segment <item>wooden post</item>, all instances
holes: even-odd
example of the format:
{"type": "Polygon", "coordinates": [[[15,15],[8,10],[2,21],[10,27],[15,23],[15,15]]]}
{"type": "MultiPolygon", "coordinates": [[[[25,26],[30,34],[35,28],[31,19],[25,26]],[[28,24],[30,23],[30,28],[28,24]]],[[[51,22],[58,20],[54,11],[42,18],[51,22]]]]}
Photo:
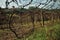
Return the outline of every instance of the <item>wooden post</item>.
{"type": "Polygon", "coordinates": [[[33,24],[33,30],[32,30],[33,32],[35,28],[34,19],[34,12],[33,14],[30,10],[31,19],[33,24]]]}
{"type": "Polygon", "coordinates": [[[44,27],[44,19],[43,10],[41,10],[41,15],[42,27],[44,27]]]}
{"type": "Polygon", "coordinates": [[[54,12],[51,13],[52,19],[51,18],[53,25],[54,23],[54,12]]]}

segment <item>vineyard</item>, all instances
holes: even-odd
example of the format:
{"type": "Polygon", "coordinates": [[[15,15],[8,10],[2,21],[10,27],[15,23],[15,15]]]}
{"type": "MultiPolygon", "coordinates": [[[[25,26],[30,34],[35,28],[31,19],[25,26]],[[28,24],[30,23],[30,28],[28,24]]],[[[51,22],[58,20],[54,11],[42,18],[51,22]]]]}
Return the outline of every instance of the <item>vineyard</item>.
{"type": "Polygon", "coordinates": [[[47,10],[45,9],[33,8],[35,9],[0,9],[0,40],[60,40],[60,29],[59,31],[60,27],[60,9],[47,10]]]}

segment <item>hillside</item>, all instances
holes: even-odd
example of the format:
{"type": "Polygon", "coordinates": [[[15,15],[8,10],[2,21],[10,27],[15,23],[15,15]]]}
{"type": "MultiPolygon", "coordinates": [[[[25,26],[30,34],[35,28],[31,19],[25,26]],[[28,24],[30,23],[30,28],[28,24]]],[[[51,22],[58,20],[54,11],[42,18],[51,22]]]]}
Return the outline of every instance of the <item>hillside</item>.
{"type": "Polygon", "coordinates": [[[32,8],[28,9],[19,9],[15,8],[17,9],[0,9],[0,40],[60,40],[60,35],[59,37],[60,33],[59,27],[60,29],[59,25],[60,27],[60,9],[49,10],[45,9],[40,9],[36,8],[30,9],[32,8]]]}

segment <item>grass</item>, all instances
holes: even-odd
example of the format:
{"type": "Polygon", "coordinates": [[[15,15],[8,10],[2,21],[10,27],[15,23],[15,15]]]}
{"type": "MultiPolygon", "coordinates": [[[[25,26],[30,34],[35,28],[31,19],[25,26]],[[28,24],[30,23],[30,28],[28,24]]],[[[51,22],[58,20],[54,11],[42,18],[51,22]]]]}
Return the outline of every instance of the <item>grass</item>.
{"type": "Polygon", "coordinates": [[[57,25],[50,26],[42,27],[35,29],[34,33],[30,36],[27,38],[25,39],[28,40],[60,40],[60,24],[55,24],[57,25]]]}
{"type": "MultiPolygon", "coordinates": [[[[32,33],[29,37],[21,39],[15,39],[18,40],[60,40],[60,24],[58,23],[55,24],[51,26],[40,27],[36,27],[40,25],[37,25],[40,23],[38,23],[34,26],[36,26],[35,31],[34,30],[33,35],[32,33]]],[[[4,31],[0,30],[0,34],[4,33],[2,32],[4,31]]],[[[24,25],[22,26],[27,26],[28,24],[24,25]]],[[[30,22],[30,27],[32,25],[30,22]]]]}

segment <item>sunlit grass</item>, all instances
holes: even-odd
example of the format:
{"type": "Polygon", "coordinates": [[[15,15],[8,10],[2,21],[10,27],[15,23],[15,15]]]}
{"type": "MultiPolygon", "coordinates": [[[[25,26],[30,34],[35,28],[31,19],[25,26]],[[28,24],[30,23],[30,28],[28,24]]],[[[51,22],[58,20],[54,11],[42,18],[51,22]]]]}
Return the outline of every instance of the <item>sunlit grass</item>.
{"type": "MultiPolygon", "coordinates": [[[[60,24],[57,23],[51,26],[43,26],[45,27],[40,26],[40,22],[34,22],[35,26],[35,30],[34,30],[33,34],[32,34],[28,37],[20,39],[17,38],[16,40],[60,40],[60,24]]],[[[19,26],[19,25],[25,27],[32,27],[33,24],[31,22],[29,23],[24,23],[26,24],[22,23],[22,25],[18,24],[20,23],[16,24],[12,24],[15,26],[19,26]]],[[[3,33],[3,30],[0,30],[0,33],[3,33]]],[[[45,22],[46,22],[46,21],[45,20],[45,22]]],[[[41,21],[41,23],[42,23],[42,22],[41,21]]],[[[5,31],[5,30],[4,29],[4,31],[5,31]]]]}
{"type": "Polygon", "coordinates": [[[49,27],[51,26],[46,27],[42,27],[35,29],[34,33],[26,39],[31,40],[56,40],[60,39],[60,29],[59,31],[60,27],[60,24],[56,24],[56,25],[49,27]]]}

